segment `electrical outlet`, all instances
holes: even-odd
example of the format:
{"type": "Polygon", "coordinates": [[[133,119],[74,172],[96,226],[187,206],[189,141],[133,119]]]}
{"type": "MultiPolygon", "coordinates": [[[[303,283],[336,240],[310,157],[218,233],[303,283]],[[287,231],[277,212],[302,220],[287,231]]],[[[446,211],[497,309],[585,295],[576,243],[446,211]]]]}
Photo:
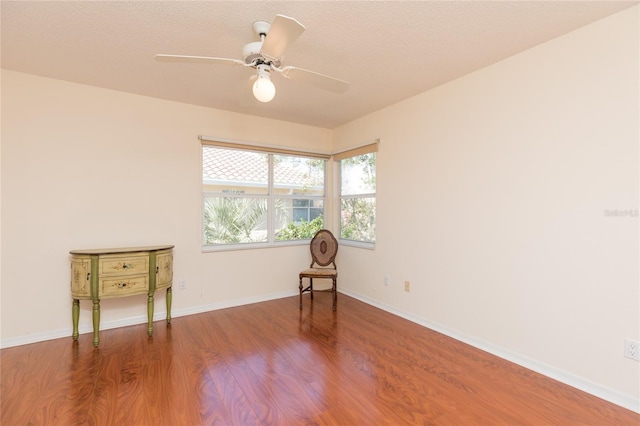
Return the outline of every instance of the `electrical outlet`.
{"type": "Polygon", "coordinates": [[[185,290],[187,287],[186,281],[182,279],[182,280],[179,281],[179,289],[181,290],[185,290]]]}
{"type": "Polygon", "coordinates": [[[389,285],[389,278],[390,278],[388,274],[385,274],[384,277],[384,285],[387,286],[389,285]]]}
{"type": "Polygon", "coordinates": [[[404,284],[404,291],[406,292],[410,292],[410,283],[409,281],[405,281],[404,284]]]}
{"type": "Polygon", "coordinates": [[[625,339],[625,348],[624,353],[625,357],[638,361],[640,361],[640,342],[630,339],[625,339]]]}

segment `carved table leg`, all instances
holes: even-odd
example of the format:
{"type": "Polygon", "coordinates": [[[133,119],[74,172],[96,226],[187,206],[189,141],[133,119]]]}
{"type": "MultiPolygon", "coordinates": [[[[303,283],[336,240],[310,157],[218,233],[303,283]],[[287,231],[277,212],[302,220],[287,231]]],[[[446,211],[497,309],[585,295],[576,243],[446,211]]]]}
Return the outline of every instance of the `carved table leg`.
{"type": "Polygon", "coordinates": [[[151,292],[148,296],[148,336],[152,336],[153,332],[153,325],[154,303],[154,296],[151,292]]]}
{"type": "Polygon", "coordinates": [[[172,296],[172,287],[168,287],[166,291],[166,301],[167,313],[167,317],[166,319],[168,324],[172,323],[171,322],[171,316],[172,296]]]}
{"type": "Polygon", "coordinates": [[[77,299],[73,299],[72,310],[72,316],[73,332],[72,334],[73,340],[77,341],[78,339],[79,334],[78,330],[79,316],[79,300],[77,299]]]}
{"type": "Polygon", "coordinates": [[[100,312],[100,303],[99,299],[93,301],[93,310],[92,314],[93,324],[93,330],[94,334],[93,343],[94,347],[98,347],[100,339],[99,338],[99,334],[100,312]]]}

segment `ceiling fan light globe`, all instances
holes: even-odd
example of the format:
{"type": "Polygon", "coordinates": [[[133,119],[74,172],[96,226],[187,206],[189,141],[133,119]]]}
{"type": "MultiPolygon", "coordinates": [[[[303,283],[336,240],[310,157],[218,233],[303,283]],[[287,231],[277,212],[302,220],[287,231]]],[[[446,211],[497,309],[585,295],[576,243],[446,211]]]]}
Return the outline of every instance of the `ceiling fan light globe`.
{"type": "Polygon", "coordinates": [[[264,103],[269,102],[274,98],[276,91],[275,87],[268,76],[259,75],[257,79],[253,85],[253,93],[255,98],[259,101],[264,103]]]}

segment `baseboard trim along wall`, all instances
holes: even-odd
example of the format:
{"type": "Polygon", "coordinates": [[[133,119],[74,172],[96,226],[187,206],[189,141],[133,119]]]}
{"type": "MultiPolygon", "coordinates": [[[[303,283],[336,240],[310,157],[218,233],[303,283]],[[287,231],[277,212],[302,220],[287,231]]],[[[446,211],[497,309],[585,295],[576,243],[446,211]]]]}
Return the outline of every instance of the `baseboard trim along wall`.
{"type": "Polygon", "coordinates": [[[573,374],[495,345],[488,342],[459,333],[446,327],[392,307],[353,291],[341,289],[340,292],[373,306],[443,334],[447,336],[519,365],[553,379],[630,410],[640,413],[640,401],[632,396],[595,383],[573,374]]]}

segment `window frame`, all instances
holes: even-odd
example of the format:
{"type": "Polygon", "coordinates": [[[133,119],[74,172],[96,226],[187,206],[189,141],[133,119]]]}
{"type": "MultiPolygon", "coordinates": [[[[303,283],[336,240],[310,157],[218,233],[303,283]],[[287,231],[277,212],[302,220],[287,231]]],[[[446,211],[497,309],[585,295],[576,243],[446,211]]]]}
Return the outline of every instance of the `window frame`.
{"type": "MultiPolygon", "coordinates": [[[[328,174],[330,155],[316,152],[299,151],[276,147],[269,147],[261,145],[253,145],[237,142],[222,141],[207,139],[201,136],[201,166],[204,170],[204,149],[208,146],[220,149],[235,150],[241,150],[267,154],[268,162],[268,181],[266,194],[230,193],[205,191],[205,179],[201,178],[200,240],[202,252],[227,251],[278,247],[283,246],[308,245],[310,238],[287,240],[276,240],[276,199],[282,199],[291,200],[291,206],[294,200],[318,200],[322,202],[323,208],[323,227],[327,228],[327,201],[329,197],[328,191],[329,187],[328,174]],[[259,242],[233,243],[206,244],[205,235],[205,206],[207,197],[234,198],[248,198],[267,199],[267,216],[266,220],[267,240],[259,242]],[[280,194],[275,191],[276,187],[274,180],[274,159],[275,155],[301,157],[307,159],[323,160],[323,195],[289,194],[280,194]]],[[[201,177],[204,173],[202,169],[201,177]]]]}
{"type": "Polygon", "coordinates": [[[334,159],[338,165],[337,170],[337,186],[338,190],[336,207],[337,213],[338,238],[341,244],[367,249],[375,249],[377,234],[377,165],[378,158],[377,149],[380,140],[376,140],[375,144],[370,144],[340,153],[339,157],[334,155],[334,159]],[[367,198],[374,198],[374,241],[368,241],[344,238],[342,235],[342,210],[343,200],[348,199],[364,199],[367,198]],[[365,155],[372,153],[375,155],[374,164],[375,175],[376,179],[374,192],[366,192],[344,195],[342,187],[343,183],[342,174],[343,166],[342,161],[347,159],[365,155]]]}

